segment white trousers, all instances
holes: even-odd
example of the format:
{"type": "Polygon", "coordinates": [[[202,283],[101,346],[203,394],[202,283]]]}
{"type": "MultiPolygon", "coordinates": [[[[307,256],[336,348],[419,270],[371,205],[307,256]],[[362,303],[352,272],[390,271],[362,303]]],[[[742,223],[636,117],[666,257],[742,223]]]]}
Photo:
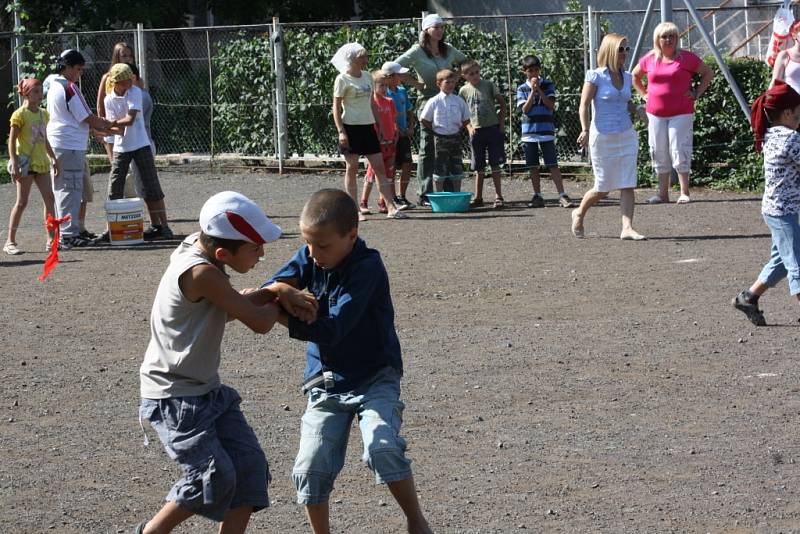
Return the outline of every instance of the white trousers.
{"type": "Polygon", "coordinates": [[[648,128],[650,153],[654,170],[658,174],[665,174],[670,172],[673,167],[677,173],[689,173],[691,166],[691,159],[693,147],[693,114],[686,114],[669,117],[659,117],[648,113],[648,128]]]}

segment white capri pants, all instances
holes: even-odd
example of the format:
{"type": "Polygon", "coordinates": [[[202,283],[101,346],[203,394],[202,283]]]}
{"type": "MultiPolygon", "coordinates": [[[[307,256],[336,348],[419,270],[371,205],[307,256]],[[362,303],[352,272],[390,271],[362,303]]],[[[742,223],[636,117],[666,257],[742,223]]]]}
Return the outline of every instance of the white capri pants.
{"type": "Polygon", "coordinates": [[[659,117],[648,113],[648,123],[649,145],[653,168],[657,174],[665,174],[670,172],[673,167],[677,173],[686,173],[690,171],[693,146],[693,114],[685,114],[668,117],[659,117]]]}

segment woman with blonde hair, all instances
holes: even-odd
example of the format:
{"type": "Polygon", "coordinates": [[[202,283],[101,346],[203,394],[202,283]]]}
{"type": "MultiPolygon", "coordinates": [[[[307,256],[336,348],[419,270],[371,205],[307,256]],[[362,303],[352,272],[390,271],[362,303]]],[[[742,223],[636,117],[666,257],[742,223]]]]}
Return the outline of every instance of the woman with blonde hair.
{"type": "Polygon", "coordinates": [[[632,75],[623,68],[630,49],[626,37],[613,33],[604,36],[598,51],[598,68],[587,71],[582,91],[579,112],[582,130],[576,142],[583,147],[590,146],[591,160],[595,180],[594,185],[583,197],[580,206],[572,212],[572,232],[575,237],[584,238],[584,219],[588,210],[612,190],[619,189],[622,224],[621,239],[638,241],[646,238],[633,229],[634,195],[637,179],[638,136],[632,124],[631,115],[636,110],[631,101],[632,91],[632,75]],[[590,104],[593,108],[592,120],[590,124],[589,111],[590,104]]]}
{"type": "Polygon", "coordinates": [[[646,100],[646,110],[648,117],[648,136],[653,167],[659,179],[659,194],[649,199],[649,203],[668,202],[671,168],[678,173],[681,193],[676,203],[685,204],[690,202],[689,179],[693,142],[694,102],[706,91],[714,76],[713,71],[694,53],[680,48],[678,27],[672,22],[663,22],[655,28],[653,38],[653,49],[642,57],[632,71],[634,87],[646,100]],[[692,86],[695,73],[701,77],[697,86],[692,86]],[[642,82],[646,75],[647,81],[646,85],[642,82]]]}

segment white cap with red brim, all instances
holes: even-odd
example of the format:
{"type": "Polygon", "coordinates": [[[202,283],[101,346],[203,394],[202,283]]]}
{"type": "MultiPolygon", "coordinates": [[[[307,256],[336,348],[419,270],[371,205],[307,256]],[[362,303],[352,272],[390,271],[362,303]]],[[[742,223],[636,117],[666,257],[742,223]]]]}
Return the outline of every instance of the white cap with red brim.
{"type": "Polygon", "coordinates": [[[204,234],[222,239],[241,240],[260,245],[277,240],[282,235],[282,230],[269,219],[260,207],[251,200],[240,193],[230,191],[226,191],[214,195],[206,201],[201,210],[199,220],[200,226],[204,234]]]}

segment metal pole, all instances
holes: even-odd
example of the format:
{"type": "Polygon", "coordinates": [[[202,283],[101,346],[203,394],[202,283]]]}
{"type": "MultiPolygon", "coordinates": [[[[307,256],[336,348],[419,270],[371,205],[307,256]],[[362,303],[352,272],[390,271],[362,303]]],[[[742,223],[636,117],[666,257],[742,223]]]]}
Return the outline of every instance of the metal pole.
{"type": "Polygon", "coordinates": [[[597,43],[597,39],[594,16],[593,10],[591,5],[587,5],[587,9],[589,42],[589,47],[590,69],[594,69],[597,68],[596,55],[597,43]]]}
{"type": "Polygon", "coordinates": [[[717,26],[716,13],[712,13],[712,32],[713,42],[715,46],[718,44],[717,35],[717,26]]]}
{"type": "Polygon", "coordinates": [[[214,108],[214,99],[213,76],[211,52],[209,31],[206,29],[206,37],[208,65],[209,83],[209,98],[210,120],[210,155],[212,166],[215,152],[214,108]]]}
{"type": "Polygon", "coordinates": [[[661,0],[660,4],[661,8],[661,22],[669,22],[673,20],[672,13],[672,0],[661,0]]]}
{"type": "Polygon", "coordinates": [[[282,41],[283,37],[278,17],[273,17],[273,39],[276,71],[275,72],[277,105],[276,110],[278,125],[278,151],[279,173],[283,173],[283,165],[287,150],[287,133],[288,129],[286,85],[285,84],[285,73],[283,57],[283,45],[282,41]]]}
{"type": "MultiPolygon", "coordinates": [[[[276,157],[278,156],[279,152],[277,129],[278,129],[277,122],[277,87],[273,84],[272,92],[273,104],[273,112],[272,116],[273,120],[273,126],[272,130],[273,138],[273,145],[276,157]]],[[[270,49],[271,55],[271,65],[273,75],[276,71],[274,43],[272,37],[271,26],[268,31],[271,45],[270,49]]]]}
{"type": "Polygon", "coordinates": [[[691,0],[684,0],[686,7],[693,19],[696,25],[698,30],[713,54],[722,72],[729,84],[749,124],[750,121],[750,108],[739,86],[733,77],[728,67],[704,26],[696,10],[692,5],[691,0]]]}
{"type": "Polygon", "coordinates": [[[630,61],[628,69],[630,72],[635,65],[640,53],[642,43],[644,39],[646,29],[649,24],[653,9],[655,0],[649,0],[641,27],[633,50],[630,56],[630,61]]]}
{"type": "Polygon", "coordinates": [[[744,0],[744,17],[746,44],[747,42],[746,49],[746,56],[750,57],[750,42],[749,19],[749,9],[748,0],[744,0]]]}
{"type": "Polygon", "coordinates": [[[142,23],[137,23],[136,32],[138,46],[137,55],[139,65],[140,75],[146,90],[149,90],[149,78],[147,74],[147,49],[144,31],[142,23]]]}
{"type": "MultiPolygon", "coordinates": [[[[22,27],[21,17],[18,10],[15,9],[14,14],[14,27],[13,48],[12,61],[13,65],[12,70],[12,76],[14,84],[15,88],[22,77],[21,67],[22,61],[22,47],[23,41],[20,31],[22,27]]],[[[22,106],[23,100],[23,96],[17,93],[18,107],[22,106]]]]}
{"type": "MultiPolygon", "coordinates": [[[[514,96],[512,87],[511,68],[510,47],[508,29],[507,18],[504,18],[504,34],[506,50],[507,72],[508,96],[509,96],[507,110],[513,109],[514,96]]],[[[512,126],[511,113],[507,111],[506,124],[509,142],[511,140],[513,131],[512,126]]],[[[511,168],[510,162],[514,151],[511,149],[512,143],[510,142],[506,145],[508,149],[507,160],[509,163],[509,168],[511,168]]]]}

